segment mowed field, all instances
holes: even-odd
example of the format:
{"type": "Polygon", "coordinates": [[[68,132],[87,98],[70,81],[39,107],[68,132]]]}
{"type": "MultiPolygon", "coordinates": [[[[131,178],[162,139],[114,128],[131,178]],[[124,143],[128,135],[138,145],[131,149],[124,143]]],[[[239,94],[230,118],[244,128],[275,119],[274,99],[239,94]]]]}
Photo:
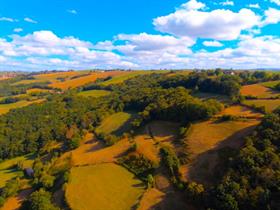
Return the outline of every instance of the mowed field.
{"type": "Polygon", "coordinates": [[[109,209],[120,210],[129,210],[137,204],[139,199],[144,191],[144,184],[131,173],[122,167],[112,163],[102,164],[92,166],[71,168],[70,181],[67,185],[66,190],[66,200],[72,210],[105,210],[109,209]]]}
{"type": "Polygon", "coordinates": [[[188,135],[185,140],[188,145],[190,154],[191,161],[190,164],[182,166],[181,171],[182,174],[185,179],[205,184],[212,181],[210,176],[213,175],[214,169],[217,163],[218,157],[218,150],[227,147],[234,148],[238,148],[243,145],[244,141],[243,138],[253,131],[255,127],[261,121],[252,119],[253,120],[237,121],[232,121],[218,122],[211,120],[199,123],[192,125],[191,129],[188,135]]]}
{"type": "Polygon", "coordinates": [[[268,98],[275,97],[280,95],[280,92],[275,91],[270,88],[263,86],[265,85],[259,84],[254,84],[252,85],[248,85],[242,86],[241,91],[240,89],[241,95],[246,96],[254,96],[260,98],[268,98]]]}
{"type": "Polygon", "coordinates": [[[234,105],[226,108],[220,113],[216,116],[229,115],[238,117],[247,118],[252,118],[254,119],[263,117],[263,115],[245,106],[238,105],[234,105]]]}
{"type": "Polygon", "coordinates": [[[12,109],[14,109],[24,107],[32,104],[39,103],[43,102],[45,100],[43,99],[40,99],[32,101],[22,100],[14,103],[8,104],[0,104],[0,115],[3,114],[7,113],[8,112],[12,109]]]}
{"type": "Polygon", "coordinates": [[[112,77],[126,74],[129,72],[121,71],[110,71],[108,72],[93,72],[88,75],[82,76],[77,78],[71,79],[65,81],[59,82],[55,82],[49,85],[50,87],[64,90],[72,88],[74,88],[85,85],[91,82],[94,82],[96,79],[101,78],[105,78],[110,76],[112,77]]]}
{"type": "Polygon", "coordinates": [[[1,163],[0,164],[0,188],[4,187],[4,186],[8,180],[10,180],[18,176],[22,176],[23,174],[23,172],[22,171],[18,171],[15,167],[18,162],[22,162],[24,166],[25,167],[29,167],[31,166],[33,162],[31,154],[26,156],[19,157],[12,159],[8,160],[1,163]]]}
{"type": "Polygon", "coordinates": [[[110,94],[110,91],[100,90],[91,90],[87,91],[83,91],[79,93],[78,94],[78,95],[86,97],[96,97],[94,98],[105,96],[110,94]]]}
{"type": "Polygon", "coordinates": [[[265,107],[265,111],[267,112],[271,112],[273,111],[280,106],[280,99],[272,99],[274,100],[268,99],[259,99],[257,100],[245,100],[243,103],[246,105],[250,106],[255,105],[257,107],[265,107]]]}
{"type": "Polygon", "coordinates": [[[270,88],[274,88],[275,86],[276,85],[280,83],[280,80],[276,80],[278,81],[272,81],[261,83],[260,84],[266,87],[270,88]]]}
{"type": "Polygon", "coordinates": [[[96,133],[113,134],[119,135],[126,131],[127,131],[130,129],[129,122],[136,116],[134,113],[122,112],[118,112],[120,113],[116,113],[109,116],[102,121],[101,125],[96,128],[96,133]]]}

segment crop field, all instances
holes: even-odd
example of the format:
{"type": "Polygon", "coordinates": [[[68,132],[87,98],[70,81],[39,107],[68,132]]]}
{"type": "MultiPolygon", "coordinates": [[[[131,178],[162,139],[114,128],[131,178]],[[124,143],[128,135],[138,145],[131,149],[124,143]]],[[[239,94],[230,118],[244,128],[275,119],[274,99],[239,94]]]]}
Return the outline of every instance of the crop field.
{"type": "Polygon", "coordinates": [[[121,134],[124,132],[130,130],[129,123],[135,116],[135,114],[124,112],[120,112],[111,115],[103,120],[101,124],[96,130],[97,133],[112,134],[120,135],[121,134]]]}
{"type": "Polygon", "coordinates": [[[236,121],[217,122],[209,120],[204,122],[198,123],[192,125],[191,129],[186,139],[189,149],[191,156],[191,163],[182,167],[181,172],[183,176],[186,180],[190,180],[195,181],[206,184],[210,177],[216,164],[218,155],[217,152],[219,149],[227,147],[238,148],[244,144],[243,138],[253,131],[255,127],[259,122],[258,120],[236,121]]]}
{"type": "Polygon", "coordinates": [[[105,78],[110,76],[114,77],[115,76],[121,75],[127,73],[123,71],[111,71],[109,72],[95,72],[91,73],[88,75],[80,77],[73,79],[68,80],[61,82],[57,82],[50,84],[50,87],[56,88],[64,90],[74,88],[79,87],[94,81],[99,78],[105,78]]]}
{"type": "Polygon", "coordinates": [[[280,99],[276,99],[272,100],[268,99],[259,99],[257,100],[246,100],[243,102],[245,105],[249,105],[250,106],[255,105],[257,107],[265,107],[265,111],[267,112],[271,112],[280,106],[280,99]]]}
{"type": "Polygon", "coordinates": [[[24,100],[9,104],[0,104],[0,115],[3,114],[7,113],[8,112],[12,109],[20,108],[23,107],[36,103],[40,103],[45,99],[37,99],[39,100],[29,101],[24,100]]]}
{"type": "Polygon", "coordinates": [[[72,168],[70,176],[70,182],[66,188],[66,199],[71,209],[80,210],[89,210],[93,209],[98,210],[112,209],[117,210],[129,210],[137,204],[138,200],[144,191],[144,184],[139,180],[131,173],[124,168],[115,164],[110,163],[108,164],[100,164],[95,166],[91,166],[81,167],[72,168]]]}
{"type": "Polygon", "coordinates": [[[28,95],[29,94],[36,93],[40,93],[51,92],[51,90],[44,89],[40,88],[31,88],[33,89],[29,89],[26,91],[28,95]]]}
{"type": "Polygon", "coordinates": [[[254,96],[260,98],[266,98],[275,97],[279,95],[280,95],[280,93],[264,86],[260,84],[255,84],[251,85],[246,85],[242,87],[240,91],[243,96],[254,96]]]}
{"type": "Polygon", "coordinates": [[[3,207],[2,206],[1,210],[16,210],[20,209],[20,208],[22,204],[25,200],[33,191],[32,189],[25,189],[23,190],[16,196],[8,198],[8,199],[5,203],[3,207]]]}
{"type": "Polygon", "coordinates": [[[83,91],[78,94],[78,95],[86,97],[100,97],[105,96],[110,94],[110,91],[100,90],[91,90],[87,91],[83,91]]]}
{"type": "Polygon", "coordinates": [[[22,176],[23,174],[22,172],[17,170],[15,167],[15,165],[19,162],[23,162],[24,167],[29,167],[31,166],[33,162],[33,158],[31,155],[27,155],[27,156],[18,157],[13,159],[8,160],[0,163],[0,188],[2,188],[8,180],[10,180],[18,176],[22,176]]]}

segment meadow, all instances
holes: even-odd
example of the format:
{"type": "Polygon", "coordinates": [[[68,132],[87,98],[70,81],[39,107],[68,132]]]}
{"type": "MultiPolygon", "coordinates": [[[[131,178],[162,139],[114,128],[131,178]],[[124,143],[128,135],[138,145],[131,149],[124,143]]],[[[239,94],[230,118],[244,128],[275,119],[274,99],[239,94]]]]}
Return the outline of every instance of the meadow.
{"type": "Polygon", "coordinates": [[[122,167],[112,163],[106,164],[101,164],[93,166],[71,168],[70,181],[67,185],[66,190],[66,198],[67,202],[72,209],[81,210],[91,209],[100,210],[110,209],[119,210],[129,210],[137,204],[138,200],[144,191],[144,184],[139,180],[131,173],[122,167]]]}
{"type": "Polygon", "coordinates": [[[253,96],[261,99],[262,98],[269,98],[279,96],[280,94],[279,92],[275,91],[270,88],[263,86],[265,85],[259,84],[254,84],[252,85],[248,85],[242,86],[241,91],[241,95],[246,96],[253,96]]]}
{"type": "Polygon", "coordinates": [[[110,94],[110,91],[100,90],[90,90],[88,91],[83,91],[79,93],[78,94],[78,95],[86,97],[100,97],[105,96],[110,94]]]}
{"type": "Polygon", "coordinates": [[[0,114],[4,114],[8,112],[12,109],[13,109],[24,107],[32,104],[39,103],[40,103],[45,100],[43,99],[39,99],[31,101],[23,100],[13,103],[9,104],[0,104],[0,114]]]}
{"type": "Polygon", "coordinates": [[[243,102],[245,105],[252,106],[261,107],[265,107],[265,112],[271,112],[277,108],[278,106],[279,108],[280,100],[280,99],[273,99],[275,100],[267,99],[259,99],[257,100],[246,100],[243,102]]]}

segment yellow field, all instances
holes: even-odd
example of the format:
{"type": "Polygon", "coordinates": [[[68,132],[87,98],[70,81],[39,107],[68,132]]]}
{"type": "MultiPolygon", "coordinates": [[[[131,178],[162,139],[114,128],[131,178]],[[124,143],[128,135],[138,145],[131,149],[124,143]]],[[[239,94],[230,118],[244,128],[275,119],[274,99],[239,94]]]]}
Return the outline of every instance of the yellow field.
{"type": "Polygon", "coordinates": [[[89,75],[73,79],[67,80],[63,82],[57,82],[50,84],[50,87],[56,88],[64,90],[74,88],[85,85],[91,82],[93,82],[98,78],[105,78],[109,76],[113,76],[112,77],[124,74],[126,73],[123,71],[111,71],[109,72],[94,72],[89,75]]]}
{"type": "Polygon", "coordinates": [[[183,177],[187,180],[195,181],[201,183],[207,184],[213,173],[215,167],[217,163],[218,154],[218,150],[225,147],[238,148],[244,143],[243,138],[253,131],[255,127],[259,122],[258,120],[236,121],[232,121],[222,122],[218,123],[210,120],[203,122],[194,124],[191,129],[186,139],[191,156],[191,160],[190,164],[182,166],[181,171],[183,177]]]}
{"type": "Polygon", "coordinates": [[[110,94],[110,91],[100,90],[88,90],[90,91],[85,91],[78,93],[78,95],[88,97],[100,97],[105,96],[110,94]]]}
{"type": "Polygon", "coordinates": [[[32,104],[39,103],[43,102],[45,100],[43,99],[39,99],[37,100],[31,101],[27,101],[25,100],[19,101],[15,103],[7,104],[0,104],[0,114],[4,114],[9,112],[12,108],[13,109],[24,107],[32,104]]]}
{"type": "Polygon", "coordinates": [[[263,99],[259,99],[257,100],[246,100],[243,102],[245,105],[249,105],[250,106],[254,105],[258,107],[262,107],[263,106],[265,107],[265,111],[267,112],[271,112],[276,109],[276,108],[280,106],[280,99],[276,99],[272,100],[268,99],[267,100],[263,99]]]}
{"type": "Polygon", "coordinates": [[[29,155],[25,156],[19,157],[13,159],[7,160],[1,163],[0,164],[0,188],[1,188],[5,185],[7,181],[12,179],[18,176],[22,176],[23,174],[22,172],[15,169],[14,167],[18,162],[22,162],[23,160],[24,167],[29,167],[32,165],[33,161],[31,156],[29,155]]]}
{"type": "Polygon", "coordinates": [[[266,98],[275,97],[279,95],[280,95],[280,93],[264,86],[261,84],[255,84],[251,85],[247,85],[242,87],[240,91],[242,96],[254,96],[260,98],[266,98]]]}
{"type": "Polygon", "coordinates": [[[25,200],[33,191],[33,189],[26,189],[22,191],[16,196],[8,198],[8,199],[5,203],[3,207],[2,206],[1,210],[16,210],[20,209],[20,208],[22,204],[25,200]]]}
{"type": "Polygon", "coordinates": [[[120,210],[129,210],[137,204],[138,200],[144,191],[144,184],[139,180],[135,178],[133,174],[129,172],[124,168],[115,164],[108,163],[110,164],[102,164],[94,166],[78,167],[72,168],[70,177],[70,181],[66,188],[66,199],[71,209],[78,210],[105,210],[109,209],[120,210]]]}
{"type": "Polygon", "coordinates": [[[44,89],[38,88],[31,88],[33,89],[28,89],[26,92],[28,93],[26,94],[39,93],[51,92],[51,90],[44,89]]]}

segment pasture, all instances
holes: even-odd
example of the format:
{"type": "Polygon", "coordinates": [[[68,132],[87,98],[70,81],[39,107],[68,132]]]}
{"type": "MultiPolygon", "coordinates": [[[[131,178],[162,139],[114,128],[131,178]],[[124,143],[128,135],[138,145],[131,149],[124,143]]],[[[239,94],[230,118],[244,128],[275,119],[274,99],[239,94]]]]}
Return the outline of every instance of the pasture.
{"type": "Polygon", "coordinates": [[[204,122],[193,124],[188,135],[185,140],[188,145],[188,149],[190,154],[191,161],[189,164],[182,166],[180,170],[184,178],[184,179],[197,182],[206,184],[212,181],[211,174],[213,175],[214,169],[217,163],[218,157],[218,150],[222,148],[228,147],[233,148],[238,148],[244,144],[243,138],[249,134],[253,131],[255,127],[259,122],[258,120],[234,121],[217,122],[210,120],[204,122]]]}
{"type": "Polygon", "coordinates": [[[43,99],[40,99],[32,101],[22,100],[14,103],[8,104],[0,104],[0,115],[3,114],[7,113],[12,109],[13,109],[24,107],[32,104],[39,103],[40,103],[45,100],[43,99]]]}
{"type": "Polygon", "coordinates": [[[240,89],[241,95],[246,96],[253,96],[259,98],[268,98],[275,97],[280,95],[280,93],[264,86],[261,84],[254,84],[252,85],[248,85],[242,86],[241,91],[240,89]]]}
{"type": "Polygon", "coordinates": [[[103,210],[107,209],[122,210],[129,210],[137,204],[138,200],[144,191],[144,184],[139,180],[131,173],[122,167],[112,163],[106,164],[101,164],[93,166],[71,168],[70,181],[67,185],[66,190],[66,199],[71,209],[80,210],[103,210]]]}
{"type": "Polygon", "coordinates": [[[273,99],[275,100],[267,99],[260,99],[256,100],[246,100],[243,102],[244,104],[249,106],[253,106],[253,105],[257,107],[265,107],[265,111],[267,112],[271,112],[273,111],[280,106],[280,99],[273,99]]]}
{"type": "Polygon", "coordinates": [[[100,90],[91,90],[87,91],[83,91],[79,93],[78,94],[78,95],[86,97],[96,97],[94,98],[105,96],[110,94],[110,91],[100,90]]]}
{"type": "Polygon", "coordinates": [[[124,112],[118,112],[107,117],[102,121],[101,125],[96,128],[96,133],[112,134],[119,135],[123,134],[125,131],[129,131],[130,128],[129,123],[133,120],[136,115],[132,113],[124,112]]]}
{"type": "Polygon", "coordinates": [[[272,81],[261,83],[260,84],[264,86],[270,88],[274,88],[279,82],[280,84],[280,80],[276,80],[278,81],[272,81]]]}

